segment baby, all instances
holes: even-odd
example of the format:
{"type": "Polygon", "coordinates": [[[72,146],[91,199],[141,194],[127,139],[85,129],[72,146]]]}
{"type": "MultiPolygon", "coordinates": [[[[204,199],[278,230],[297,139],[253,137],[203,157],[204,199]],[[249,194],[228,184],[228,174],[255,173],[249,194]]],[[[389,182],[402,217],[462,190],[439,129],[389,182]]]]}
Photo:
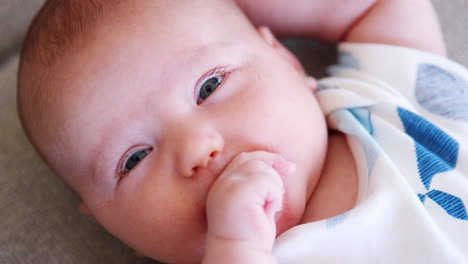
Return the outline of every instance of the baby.
{"type": "Polygon", "coordinates": [[[169,263],[458,263],[468,262],[468,218],[465,207],[468,197],[466,139],[468,131],[467,69],[444,58],[445,50],[436,17],[429,0],[366,0],[354,1],[332,0],[237,0],[89,0],[49,0],[34,21],[24,44],[18,78],[19,114],[28,137],[46,162],[83,200],[82,209],[111,233],[144,255],[169,263]],[[276,40],[269,28],[278,35],[313,37],[339,44],[340,62],[331,72],[332,77],[317,81],[306,75],[296,58],[276,40]]]}

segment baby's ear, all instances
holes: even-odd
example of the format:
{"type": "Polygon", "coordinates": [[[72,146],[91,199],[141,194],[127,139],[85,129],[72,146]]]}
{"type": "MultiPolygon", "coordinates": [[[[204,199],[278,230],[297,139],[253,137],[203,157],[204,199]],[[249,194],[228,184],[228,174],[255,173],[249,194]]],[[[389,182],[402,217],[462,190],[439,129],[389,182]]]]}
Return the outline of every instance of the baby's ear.
{"type": "Polygon", "coordinates": [[[318,86],[317,81],[316,79],[310,76],[306,76],[305,80],[307,88],[308,86],[310,90],[315,91],[316,91],[318,86]]]}
{"type": "Polygon", "coordinates": [[[81,213],[93,219],[94,221],[95,219],[95,217],[94,216],[88,207],[82,202],[81,202],[79,206],[79,209],[80,213],[81,213]]]}
{"type": "Polygon", "coordinates": [[[289,62],[295,69],[304,74],[305,72],[302,66],[299,61],[294,54],[285,47],[284,46],[280,41],[278,41],[269,28],[265,26],[260,26],[257,30],[262,39],[264,39],[266,43],[277,51],[279,55],[289,62]]]}

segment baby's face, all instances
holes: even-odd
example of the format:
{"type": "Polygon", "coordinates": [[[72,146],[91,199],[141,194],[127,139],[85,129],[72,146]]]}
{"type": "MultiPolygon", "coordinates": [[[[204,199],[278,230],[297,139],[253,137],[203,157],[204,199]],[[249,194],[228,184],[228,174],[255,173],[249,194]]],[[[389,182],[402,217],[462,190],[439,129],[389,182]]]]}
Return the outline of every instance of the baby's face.
{"type": "Polygon", "coordinates": [[[240,153],[261,150],[279,154],[297,164],[297,172],[283,180],[286,189],[283,210],[277,218],[278,234],[299,223],[306,203],[321,171],[327,140],[326,126],[310,85],[305,80],[305,76],[281,47],[267,42],[254,30],[250,31],[235,15],[227,14],[203,4],[184,4],[164,12],[152,11],[150,7],[121,10],[123,14],[107,20],[96,29],[96,34],[62,58],[54,69],[50,85],[55,88],[53,101],[48,110],[56,134],[43,135],[43,140],[56,146],[45,153],[57,164],[58,170],[80,195],[95,217],[106,229],[142,253],[164,261],[179,262],[197,262],[201,258],[207,226],[205,214],[205,201],[211,186],[229,162],[240,153]]]}

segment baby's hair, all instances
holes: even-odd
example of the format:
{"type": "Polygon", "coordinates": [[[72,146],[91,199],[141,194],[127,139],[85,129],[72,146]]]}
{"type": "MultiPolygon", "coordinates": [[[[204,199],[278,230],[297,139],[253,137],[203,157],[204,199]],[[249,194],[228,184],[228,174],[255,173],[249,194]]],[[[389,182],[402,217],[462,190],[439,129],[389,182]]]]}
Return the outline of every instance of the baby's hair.
{"type": "Polygon", "coordinates": [[[55,63],[57,58],[63,55],[70,49],[79,44],[80,40],[86,37],[96,24],[112,9],[121,4],[124,0],[48,0],[35,17],[30,26],[23,43],[19,62],[17,95],[18,111],[21,122],[26,134],[41,155],[42,153],[31,134],[31,123],[40,122],[37,118],[29,118],[30,113],[26,113],[26,104],[33,113],[40,113],[45,104],[49,102],[47,99],[53,91],[46,89],[50,69],[55,63]]]}
{"type": "Polygon", "coordinates": [[[105,10],[122,2],[122,0],[48,0],[37,14],[29,28],[28,32],[23,44],[22,55],[22,59],[38,59],[43,66],[49,66],[53,63],[53,59],[57,56],[69,46],[78,38],[89,30],[103,14],[105,10]]]}

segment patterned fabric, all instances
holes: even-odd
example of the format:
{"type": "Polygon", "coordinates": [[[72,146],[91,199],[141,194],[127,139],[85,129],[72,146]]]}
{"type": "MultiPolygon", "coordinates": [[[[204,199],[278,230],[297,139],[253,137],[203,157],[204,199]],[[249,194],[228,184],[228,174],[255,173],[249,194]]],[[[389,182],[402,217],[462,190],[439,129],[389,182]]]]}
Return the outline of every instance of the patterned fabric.
{"type": "Polygon", "coordinates": [[[339,63],[330,69],[332,77],[320,80],[317,96],[330,128],[345,134],[358,168],[359,186],[357,204],[352,210],[332,218],[297,226],[281,235],[276,241],[274,251],[280,263],[369,263],[468,263],[468,137],[468,71],[463,67],[445,58],[412,49],[385,45],[344,43],[339,46],[339,63]]]}

